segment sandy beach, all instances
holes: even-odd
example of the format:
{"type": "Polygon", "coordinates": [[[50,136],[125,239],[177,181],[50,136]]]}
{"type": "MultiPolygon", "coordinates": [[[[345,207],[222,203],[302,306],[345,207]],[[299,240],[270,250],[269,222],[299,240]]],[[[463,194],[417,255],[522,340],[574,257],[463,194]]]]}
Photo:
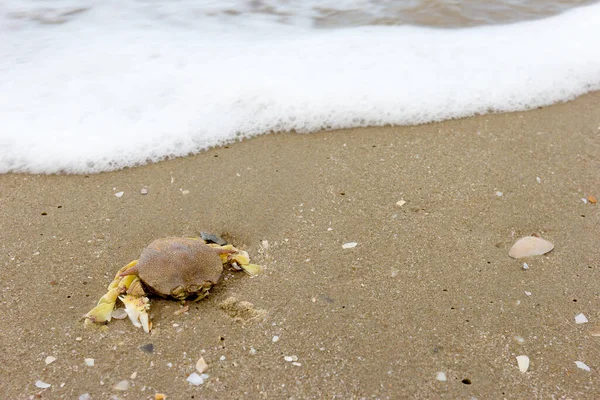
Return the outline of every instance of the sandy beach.
{"type": "Polygon", "coordinates": [[[270,134],[184,158],[108,173],[85,176],[0,175],[0,296],[0,397],[7,399],[75,399],[88,392],[92,399],[152,399],[159,392],[171,399],[341,399],[458,398],[499,399],[598,398],[600,327],[600,205],[581,201],[591,195],[600,196],[600,93],[596,92],[573,101],[532,111],[482,116],[419,126],[365,128],[307,134],[270,134]],[[187,313],[173,314],[182,307],[178,302],[154,299],[150,313],[155,329],[148,335],[125,320],[114,320],[105,327],[84,328],[81,317],[94,306],[117,270],[157,237],[198,235],[201,230],[219,233],[250,254],[253,261],[264,266],[264,273],[254,278],[228,271],[206,300],[192,304],[187,313]],[[554,243],[555,249],[547,255],[513,261],[506,253],[517,238],[534,233],[554,243]],[[221,306],[228,297],[252,303],[255,310],[264,310],[264,318],[249,319],[221,306]],[[201,356],[207,361],[209,379],[196,387],[186,381],[201,356]],[[527,372],[520,373],[515,356],[527,355],[532,362],[527,372]],[[125,379],[129,390],[119,392],[112,387],[125,379]],[[582,312],[590,322],[576,325],[574,317],[582,312]],[[52,386],[46,389],[36,388],[38,379],[52,386]],[[591,370],[579,369],[575,361],[583,361],[591,370]],[[445,372],[446,381],[436,380],[437,372],[445,372]],[[355,248],[343,249],[343,243],[356,242],[355,248]],[[85,365],[84,358],[94,358],[94,366],[85,365]],[[285,358],[297,356],[296,366],[285,358]],[[57,359],[46,365],[48,355],[57,359]]]}

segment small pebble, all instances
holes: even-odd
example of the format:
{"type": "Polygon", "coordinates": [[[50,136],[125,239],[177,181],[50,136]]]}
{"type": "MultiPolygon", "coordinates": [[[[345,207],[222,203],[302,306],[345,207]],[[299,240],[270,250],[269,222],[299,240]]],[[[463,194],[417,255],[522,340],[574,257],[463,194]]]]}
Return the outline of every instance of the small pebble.
{"type": "Polygon", "coordinates": [[[292,362],[292,365],[299,367],[302,365],[301,363],[297,362],[292,362]]]}
{"type": "Polygon", "coordinates": [[[396,205],[399,207],[402,207],[405,203],[406,205],[406,201],[402,200],[401,200],[397,202],[396,201],[396,205]]]}
{"type": "Polygon", "coordinates": [[[356,247],[358,243],[354,242],[347,242],[349,243],[344,243],[342,246],[343,249],[349,249],[354,248],[356,247]]]}
{"type": "Polygon", "coordinates": [[[119,391],[126,391],[130,388],[130,384],[128,380],[122,380],[113,386],[113,389],[119,391]]]}
{"type": "Polygon", "coordinates": [[[527,270],[529,269],[529,265],[527,263],[523,263],[523,270],[527,270]]]}
{"type": "Polygon", "coordinates": [[[204,359],[203,357],[200,357],[197,362],[196,365],[196,370],[201,374],[207,370],[208,369],[208,365],[204,359]]]}
{"type": "Polygon", "coordinates": [[[131,374],[130,379],[133,380],[137,378],[137,371],[135,371],[131,374]]]}
{"type": "Polygon", "coordinates": [[[184,195],[186,195],[190,193],[189,190],[183,190],[180,192],[184,195]]]}
{"type": "Polygon", "coordinates": [[[436,380],[444,382],[447,381],[447,377],[445,373],[446,372],[439,371],[441,372],[437,372],[436,376],[436,380]]]}
{"type": "Polygon", "coordinates": [[[140,192],[142,195],[146,195],[148,194],[148,190],[146,188],[142,188],[140,192]]]}
{"type": "Polygon", "coordinates": [[[589,195],[587,198],[588,202],[592,204],[596,204],[598,201],[596,197],[597,196],[592,195],[589,195]]]}
{"type": "Polygon", "coordinates": [[[585,370],[589,372],[591,371],[589,366],[588,366],[584,363],[580,361],[575,361],[576,366],[581,369],[585,370]]]}
{"type": "Polygon", "coordinates": [[[86,365],[90,367],[94,366],[95,362],[95,359],[93,358],[85,358],[84,361],[86,365]]]}
{"type": "Polygon", "coordinates": [[[525,340],[523,337],[519,336],[515,336],[514,339],[518,342],[516,343],[523,344],[525,340]]]}
{"type": "Polygon", "coordinates": [[[499,191],[494,192],[496,193],[496,196],[501,197],[503,196],[503,192],[499,191]]]}
{"type": "Polygon", "coordinates": [[[154,347],[152,343],[148,343],[148,344],[143,345],[139,347],[141,351],[142,351],[145,353],[152,353],[154,349],[154,347]]]}
{"type": "Polygon", "coordinates": [[[273,336],[272,341],[274,343],[275,343],[279,340],[279,336],[273,336]]]}
{"type": "Polygon", "coordinates": [[[35,386],[39,388],[44,389],[51,387],[51,384],[43,382],[44,381],[39,380],[35,382],[35,386]]]}
{"type": "Polygon", "coordinates": [[[540,177],[536,177],[536,181],[539,183],[541,183],[541,178],[540,177]]]}
{"type": "Polygon", "coordinates": [[[298,357],[296,356],[286,356],[284,357],[285,361],[290,362],[294,362],[298,360],[298,357]]]}
{"type": "Polygon", "coordinates": [[[82,341],[83,340],[82,337],[76,337],[75,340],[78,341],[82,341]]]}
{"type": "Polygon", "coordinates": [[[220,358],[220,361],[225,361],[226,360],[226,356],[222,355],[220,358]]]}
{"type": "Polygon", "coordinates": [[[122,191],[115,193],[115,195],[117,198],[121,198],[124,194],[124,192],[122,191]]]}
{"type": "Polygon", "coordinates": [[[250,350],[250,354],[252,355],[254,355],[258,352],[257,351],[255,348],[251,347],[250,350]]]}
{"type": "Polygon", "coordinates": [[[51,356],[47,356],[45,360],[46,365],[48,365],[54,362],[58,358],[51,356]]]}
{"type": "Polygon", "coordinates": [[[533,294],[531,292],[527,291],[523,292],[528,296],[531,296],[533,294]]]}
{"type": "Polygon", "coordinates": [[[155,396],[155,400],[166,400],[166,395],[165,395],[161,393],[156,393],[155,396]]]}
{"type": "Polygon", "coordinates": [[[576,324],[579,324],[588,323],[588,319],[586,317],[583,313],[581,313],[575,316],[575,320],[576,324]]]}

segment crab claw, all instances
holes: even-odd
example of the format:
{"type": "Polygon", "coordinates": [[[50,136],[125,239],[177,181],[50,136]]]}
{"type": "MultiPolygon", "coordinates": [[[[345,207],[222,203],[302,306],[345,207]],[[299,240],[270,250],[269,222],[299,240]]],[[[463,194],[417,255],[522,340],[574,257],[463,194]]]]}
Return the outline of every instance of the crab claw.
{"type": "Polygon", "coordinates": [[[138,327],[142,327],[146,333],[149,333],[151,328],[151,323],[149,320],[148,312],[149,308],[149,299],[146,297],[138,297],[130,295],[125,295],[118,298],[123,302],[125,306],[125,310],[130,320],[134,326],[138,327]]]}

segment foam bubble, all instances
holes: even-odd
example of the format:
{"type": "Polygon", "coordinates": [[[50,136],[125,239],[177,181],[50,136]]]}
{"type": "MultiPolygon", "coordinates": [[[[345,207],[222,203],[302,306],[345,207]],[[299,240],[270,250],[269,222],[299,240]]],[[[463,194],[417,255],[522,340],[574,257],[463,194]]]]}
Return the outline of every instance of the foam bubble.
{"type": "Polygon", "coordinates": [[[88,173],[106,171],[201,151],[208,147],[273,131],[311,132],[315,130],[390,124],[417,124],[492,112],[524,110],[570,99],[600,87],[600,4],[579,8],[549,19],[506,25],[447,30],[405,26],[316,30],[297,25],[280,25],[255,17],[243,21],[224,18],[161,18],[156,10],[146,13],[107,1],[62,22],[40,24],[40,18],[6,19],[0,31],[0,172],[67,173],[88,173]]]}

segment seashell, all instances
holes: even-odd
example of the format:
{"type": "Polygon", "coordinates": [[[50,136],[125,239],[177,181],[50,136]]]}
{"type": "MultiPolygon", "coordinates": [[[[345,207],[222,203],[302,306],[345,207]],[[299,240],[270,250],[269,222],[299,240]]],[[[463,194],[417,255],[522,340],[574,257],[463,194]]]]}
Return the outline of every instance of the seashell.
{"type": "Polygon", "coordinates": [[[538,237],[532,236],[526,236],[516,241],[513,245],[509,251],[508,255],[513,258],[517,259],[520,258],[533,256],[546,254],[554,248],[554,245],[550,242],[544,239],[538,237]]]}
{"type": "Polygon", "coordinates": [[[591,371],[590,367],[588,366],[583,362],[579,361],[575,361],[576,366],[581,369],[585,370],[589,372],[591,371]]]}
{"type": "Polygon", "coordinates": [[[530,362],[529,357],[525,355],[521,355],[516,357],[519,369],[522,373],[523,373],[527,372],[530,362]]]}

